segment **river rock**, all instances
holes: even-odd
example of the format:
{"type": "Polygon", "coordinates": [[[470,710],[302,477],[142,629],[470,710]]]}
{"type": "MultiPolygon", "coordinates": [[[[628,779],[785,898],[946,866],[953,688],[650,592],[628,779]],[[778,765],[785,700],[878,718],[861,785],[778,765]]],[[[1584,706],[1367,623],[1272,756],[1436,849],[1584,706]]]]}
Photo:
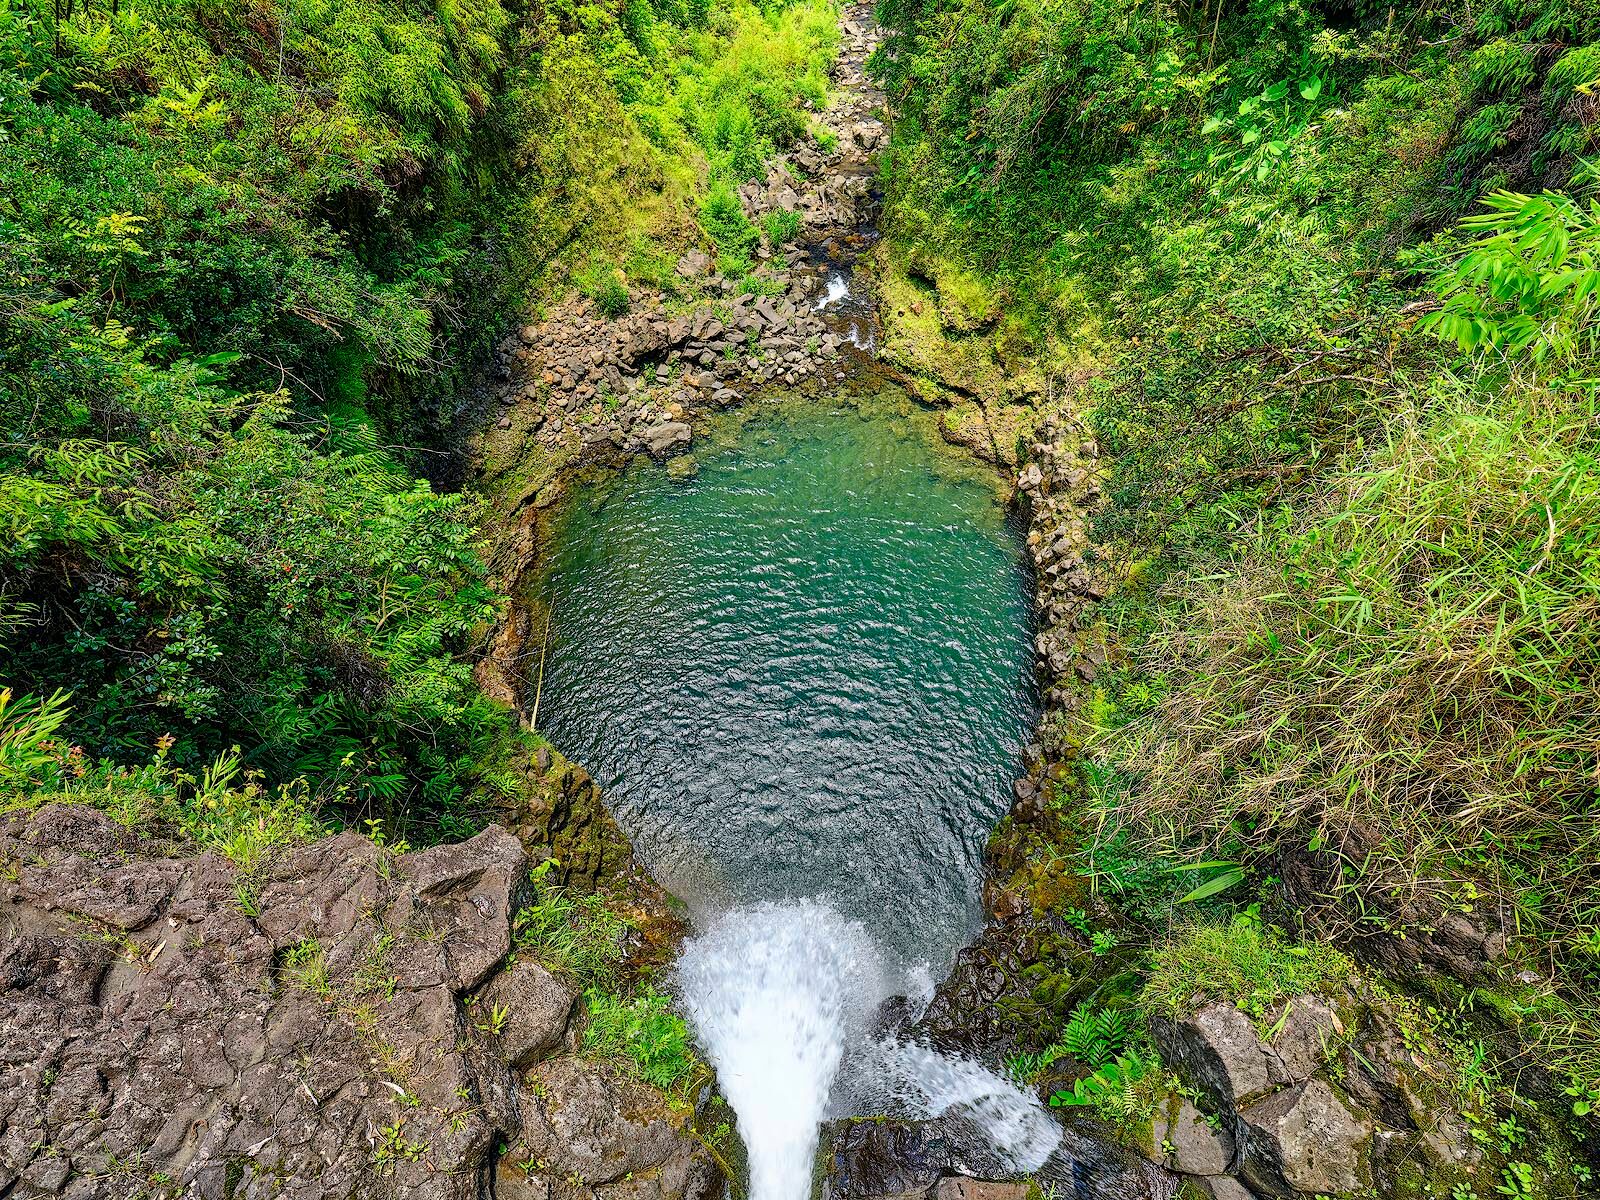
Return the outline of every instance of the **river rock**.
{"type": "Polygon", "coordinates": [[[643,446],[656,459],[665,459],[677,450],[690,444],[692,437],[691,427],[683,421],[667,421],[643,431],[640,435],[643,446]]]}

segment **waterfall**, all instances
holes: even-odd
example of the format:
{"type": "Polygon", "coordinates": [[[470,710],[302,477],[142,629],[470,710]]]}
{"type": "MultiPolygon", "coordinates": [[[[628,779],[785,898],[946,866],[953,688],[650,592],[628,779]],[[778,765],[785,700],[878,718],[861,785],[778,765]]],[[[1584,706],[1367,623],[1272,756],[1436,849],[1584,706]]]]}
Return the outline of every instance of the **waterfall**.
{"type": "Polygon", "coordinates": [[[881,966],[866,930],[814,901],[781,904],[767,903],[728,913],[712,929],[689,943],[678,965],[678,981],[686,1009],[718,1073],[722,1091],[737,1114],[749,1161],[752,1200],[807,1200],[819,1128],[847,1041],[857,1036],[883,994],[881,966]]]}
{"type": "Polygon", "coordinates": [[[872,1038],[870,1026],[881,1002],[904,985],[860,923],[846,920],[822,902],[806,901],[762,904],[730,912],[686,946],[676,971],[682,1002],[718,1074],[722,1091],[735,1111],[748,1155],[752,1200],[808,1200],[820,1124],[830,1112],[830,1098],[847,1051],[873,1082],[869,1088],[906,1116],[925,1117],[956,1111],[991,1141],[1001,1168],[1017,1172],[1037,1169],[1060,1142],[1060,1131],[1032,1099],[986,1068],[914,1044],[872,1038]]]}
{"type": "Polygon", "coordinates": [[[880,1085],[889,1091],[890,1105],[916,1117],[935,1117],[956,1113],[972,1124],[984,1137],[989,1152],[985,1166],[995,1174],[1025,1174],[1041,1169],[1061,1143],[1061,1130],[1034,1098],[1020,1090],[1011,1080],[971,1060],[946,1055],[922,1045],[889,1040],[880,1044],[877,1065],[881,1072],[880,1085]]]}

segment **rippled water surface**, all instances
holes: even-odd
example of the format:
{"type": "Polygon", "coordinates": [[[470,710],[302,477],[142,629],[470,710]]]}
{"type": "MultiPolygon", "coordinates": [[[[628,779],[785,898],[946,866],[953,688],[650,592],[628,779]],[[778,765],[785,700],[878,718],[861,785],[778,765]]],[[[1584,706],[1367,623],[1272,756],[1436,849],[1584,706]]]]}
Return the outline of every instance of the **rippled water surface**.
{"type": "Polygon", "coordinates": [[[1031,709],[1023,684],[1028,652],[1027,606],[1018,548],[988,470],[944,451],[918,422],[931,421],[891,391],[859,403],[817,401],[748,409],[695,443],[699,474],[684,482],[643,464],[574,498],[561,516],[545,586],[556,607],[540,711],[541,732],[601,779],[619,816],[662,881],[693,905],[714,910],[756,901],[822,896],[904,957],[941,968],[976,926],[979,855],[986,832],[1002,812],[1031,709]]]}

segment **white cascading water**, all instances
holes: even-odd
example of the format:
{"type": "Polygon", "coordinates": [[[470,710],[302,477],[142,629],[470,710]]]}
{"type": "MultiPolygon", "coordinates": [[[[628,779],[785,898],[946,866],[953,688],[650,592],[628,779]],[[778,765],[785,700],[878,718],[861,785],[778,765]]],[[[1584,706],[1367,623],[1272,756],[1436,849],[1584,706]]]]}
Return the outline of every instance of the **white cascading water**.
{"type": "Polygon", "coordinates": [[[970,1120],[983,1134],[995,1159],[991,1166],[1007,1173],[1023,1174],[1039,1170],[1061,1144],[1061,1130],[1034,1098],[1021,1091],[1012,1081],[971,1060],[946,1055],[920,1044],[889,1040],[880,1044],[877,1061],[882,1083],[897,1106],[915,1117],[935,1117],[955,1112],[970,1120]]]}
{"type": "Polygon", "coordinates": [[[869,1039],[869,1025],[881,1002],[905,984],[886,969],[883,957],[863,927],[815,900],[763,904],[730,912],[687,945],[678,965],[678,982],[684,1007],[717,1071],[722,1091],[737,1114],[749,1161],[751,1200],[808,1200],[819,1133],[847,1050],[858,1062],[856,1089],[909,1117],[932,1117],[956,1110],[986,1135],[1002,1166],[1021,1173],[1039,1168],[1060,1143],[1060,1132],[1031,1097],[983,1067],[913,1044],[869,1039]]]}
{"type": "Polygon", "coordinates": [[[749,1161],[752,1200],[807,1200],[818,1130],[846,1044],[859,1034],[859,1023],[882,997],[883,981],[870,939],[861,926],[812,901],[781,904],[768,903],[731,912],[687,946],[677,968],[683,1003],[718,1073],[722,1091],[737,1114],[749,1161]]]}

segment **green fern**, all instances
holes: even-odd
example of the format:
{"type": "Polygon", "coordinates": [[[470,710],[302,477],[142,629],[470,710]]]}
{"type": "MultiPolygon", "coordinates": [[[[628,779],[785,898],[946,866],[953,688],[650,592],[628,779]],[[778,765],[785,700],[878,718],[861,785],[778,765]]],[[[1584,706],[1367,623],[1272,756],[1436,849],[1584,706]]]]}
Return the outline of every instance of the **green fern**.
{"type": "Polygon", "coordinates": [[[1108,1118],[1122,1120],[1142,1115],[1148,1104],[1148,1099],[1137,1085],[1150,1076],[1158,1065],[1157,1061],[1131,1051],[1098,1068],[1088,1076],[1075,1081],[1070,1088],[1056,1091],[1048,1101],[1052,1107],[1091,1107],[1108,1118]]]}
{"type": "Polygon", "coordinates": [[[1006,1072],[1020,1084],[1026,1085],[1032,1083],[1060,1058],[1068,1057],[1071,1053],[1065,1045],[1058,1041],[1038,1052],[1019,1053],[1006,1059],[1006,1072]]]}
{"type": "Polygon", "coordinates": [[[1134,1032],[1134,1021],[1128,1010],[1110,1009],[1095,1009],[1087,1004],[1080,1004],[1063,1031],[1060,1043],[1070,1055],[1094,1071],[1112,1063],[1127,1049],[1134,1032]]]}

